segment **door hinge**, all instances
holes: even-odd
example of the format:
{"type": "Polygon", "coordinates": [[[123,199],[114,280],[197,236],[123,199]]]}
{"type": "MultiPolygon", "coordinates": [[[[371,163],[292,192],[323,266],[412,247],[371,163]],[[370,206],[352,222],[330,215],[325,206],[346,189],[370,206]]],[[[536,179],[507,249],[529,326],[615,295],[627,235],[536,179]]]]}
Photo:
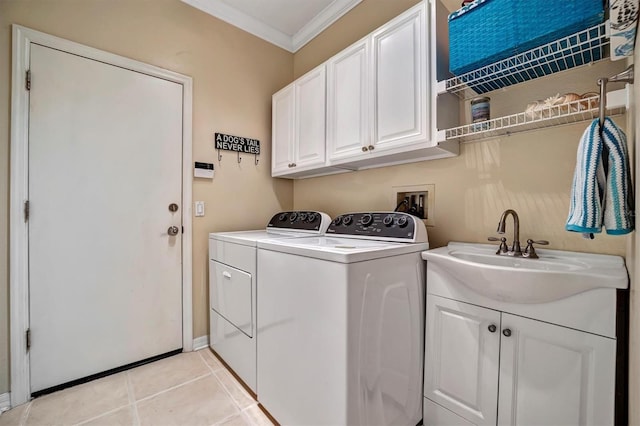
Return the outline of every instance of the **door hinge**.
{"type": "Polygon", "coordinates": [[[24,219],[26,223],[29,219],[30,211],[30,207],[29,202],[27,199],[24,203],[24,219]]]}
{"type": "Polygon", "coordinates": [[[184,226],[181,227],[181,232],[184,233],[184,226]]]}
{"type": "Polygon", "coordinates": [[[31,71],[29,70],[26,71],[25,82],[25,87],[28,92],[31,88],[31,71]]]}
{"type": "Polygon", "coordinates": [[[31,334],[30,329],[27,329],[26,332],[26,347],[27,351],[29,351],[31,346],[31,334]]]}

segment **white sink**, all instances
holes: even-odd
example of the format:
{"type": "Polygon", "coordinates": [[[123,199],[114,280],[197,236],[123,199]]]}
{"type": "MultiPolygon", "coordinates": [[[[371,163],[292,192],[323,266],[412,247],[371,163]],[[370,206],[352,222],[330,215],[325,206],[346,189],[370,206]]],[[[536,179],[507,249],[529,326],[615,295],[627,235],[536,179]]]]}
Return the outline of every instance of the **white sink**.
{"type": "Polygon", "coordinates": [[[423,252],[422,257],[428,262],[427,267],[432,263],[440,267],[463,284],[479,294],[498,301],[513,303],[544,303],[569,297],[592,289],[603,288],[622,289],[628,287],[628,278],[623,258],[616,256],[541,249],[535,249],[540,259],[533,259],[496,255],[497,246],[484,244],[460,243],[452,242],[448,246],[423,252]]]}

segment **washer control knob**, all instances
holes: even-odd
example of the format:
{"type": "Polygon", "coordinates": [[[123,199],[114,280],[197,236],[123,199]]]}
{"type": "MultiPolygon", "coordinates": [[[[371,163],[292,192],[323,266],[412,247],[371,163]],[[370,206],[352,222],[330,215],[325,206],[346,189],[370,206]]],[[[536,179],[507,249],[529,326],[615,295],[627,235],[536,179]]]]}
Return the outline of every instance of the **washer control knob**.
{"type": "Polygon", "coordinates": [[[393,219],[394,221],[393,215],[387,215],[383,220],[383,224],[386,226],[391,226],[393,223],[393,219]]]}
{"type": "Polygon", "coordinates": [[[366,227],[372,224],[373,222],[373,218],[371,214],[366,214],[362,216],[361,220],[361,224],[366,227]]]}
{"type": "Polygon", "coordinates": [[[290,221],[293,222],[298,218],[298,213],[294,212],[292,213],[291,213],[290,217],[290,221]]]}
{"type": "Polygon", "coordinates": [[[300,213],[299,216],[300,221],[306,221],[307,219],[307,213],[300,213]]]}
{"type": "Polygon", "coordinates": [[[345,226],[349,226],[353,221],[353,217],[350,215],[345,217],[344,216],[343,222],[345,226]]]}
{"type": "Polygon", "coordinates": [[[337,226],[341,224],[342,222],[342,218],[343,217],[339,216],[335,218],[332,223],[333,223],[333,225],[337,226]]]}
{"type": "Polygon", "coordinates": [[[310,213],[307,218],[307,221],[311,223],[316,221],[318,216],[316,213],[310,213]]]}
{"type": "Polygon", "coordinates": [[[287,219],[287,214],[285,213],[283,213],[279,215],[278,220],[281,221],[286,221],[287,219]]]}
{"type": "Polygon", "coordinates": [[[406,227],[408,223],[408,220],[406,216],[400,216],[397,222],[400,227],[406,227]]]}

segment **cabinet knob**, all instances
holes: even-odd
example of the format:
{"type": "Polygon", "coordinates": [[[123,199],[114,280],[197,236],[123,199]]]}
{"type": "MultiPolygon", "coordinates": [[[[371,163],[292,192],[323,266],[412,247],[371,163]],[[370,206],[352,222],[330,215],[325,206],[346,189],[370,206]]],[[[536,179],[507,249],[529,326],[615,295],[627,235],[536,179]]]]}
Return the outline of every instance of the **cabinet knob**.
{"type": "Polygon", "coordinates": [[[369,151],[371,151],[375,149],[375,146],[371,145],[369,145],[368,148],[369,151]]]}
{"type": "Polygon", "coordinates": [[[292,167],[296,167],[298,165],[296,163],[292,163],[292,167]]]}
{"type": "Polygon", "coordinates": [[[488,330],[492,333],[493,333],[497,330],[497,326],[494,324],[492,324],[488,326],[488,330]]]}
{"type": "Polygon", "coordinates": [[[502,331],[502,332],[505,337],[510,337],[512,333],[512,331],[508,328],[507,328],[502,331]]]}
{"type": "Polygon", "coordinates": [[[368,149],[365,145],[364,147],[363,145],[362,150],[364,152],[368,151],[368,149]]]}

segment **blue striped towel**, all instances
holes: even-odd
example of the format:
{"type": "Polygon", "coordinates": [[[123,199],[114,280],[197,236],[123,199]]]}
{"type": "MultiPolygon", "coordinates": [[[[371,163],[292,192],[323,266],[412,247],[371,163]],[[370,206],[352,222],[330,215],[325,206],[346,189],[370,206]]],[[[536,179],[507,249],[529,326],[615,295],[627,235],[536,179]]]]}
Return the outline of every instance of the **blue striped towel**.
{"type": "Polygon", "coordinates": [[[617,235],[627,234],[634,230],[634,204],[626,139],[626,135],[610,118],[606,118],[602,131],[598,119],[593,120],[582,136],[578,149],[576,166],[571,193],[570,210],[566,225],[566,230],[584,233],[600,233],[603,223],[608,234],[617,235]]]}

